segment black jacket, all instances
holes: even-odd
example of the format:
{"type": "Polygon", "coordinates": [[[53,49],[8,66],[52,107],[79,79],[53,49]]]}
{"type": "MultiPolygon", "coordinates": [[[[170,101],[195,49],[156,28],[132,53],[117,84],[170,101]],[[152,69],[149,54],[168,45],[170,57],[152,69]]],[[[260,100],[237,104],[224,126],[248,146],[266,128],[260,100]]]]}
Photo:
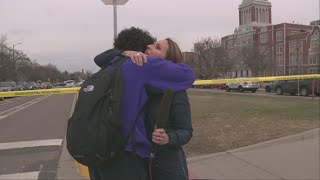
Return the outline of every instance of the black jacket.
{"type": "MultiPolygon", "coordinates": [[[[172,102],[170,109],[170,113],[168,122],[167,126],[165,130],[169,137],[169,143],[165,145],[159,146],[156,148],[155,156],[152,160],[152,172],[153,180],[188,180],[188,170],[187,166],[186,159],[182,146],[188,143],[192,136],[192,131],[191,114],[189,102],[188,97],[186,91],[181,91],[175,93],[173,97],[172,102]]],[[[150,97],[149,105],[148,105],[146,117],[146,125],[149,138],[151,139],[154,128],[156,116],[159,109],[160,104],[162,95],[158,90],[148,87],[147,90],[150,97]]]]}

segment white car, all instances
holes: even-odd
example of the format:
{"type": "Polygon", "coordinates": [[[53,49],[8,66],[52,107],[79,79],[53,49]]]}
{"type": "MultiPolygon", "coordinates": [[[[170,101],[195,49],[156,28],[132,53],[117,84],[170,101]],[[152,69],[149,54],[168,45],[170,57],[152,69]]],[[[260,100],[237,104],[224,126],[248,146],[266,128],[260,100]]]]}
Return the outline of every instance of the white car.
{"type": "Polygon", "coordinates": [[[227,83],[226,86],[226,91],[229,92],[232,90],[237,90],[241,92],[248,91],[252,91],[250,92],[255,93],[259,87],[259,83],[257,82],[241,82],[239,83],[227,83]]]}
{"type": "Polygon", "coordinates": [[[75,87],[75,83],[74,80],[68,80],[63,82],[67,85],[64,86],[68,88],[69,87],[75,87]]]}

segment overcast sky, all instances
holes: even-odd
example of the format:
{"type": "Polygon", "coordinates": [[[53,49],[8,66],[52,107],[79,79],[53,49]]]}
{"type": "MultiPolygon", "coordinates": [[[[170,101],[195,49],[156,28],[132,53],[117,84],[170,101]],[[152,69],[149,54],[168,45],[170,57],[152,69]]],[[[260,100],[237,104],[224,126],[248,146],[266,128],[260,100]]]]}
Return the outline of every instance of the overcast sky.
{"type": "MultiPolygon", "coordinates": [[[[24,51],[31,59],[36,61],[41,64],[53,63],[61,70],[75,71],[83,69],[94,71],[98,70],[92,59],[99,53],[112,47],[113,35],[113,10],[112,6],[105,6],[101,0],[0,0],[0,34],[7,34],[9,45],[19,42],[23,44],[15,46],[16,48],[24,51]]],[[[183,51],[189,51],[193,48],[193,43],[204,37],[220,38],[233,33],[234,29],[238,26],[238,7],[243,0],[130,0],[126,5],[118,7],[118,31],[124,28],[134,26],[141,27],[148,30],[159,39],[170,37],[177,41],[183,51]]],[[[308,24],[314,20],[320,19],[319,6],[319,0],[269,0],[272,4],[272,18],[273,24],[276,24],[285,22],[292,23],[308,24]]]]}

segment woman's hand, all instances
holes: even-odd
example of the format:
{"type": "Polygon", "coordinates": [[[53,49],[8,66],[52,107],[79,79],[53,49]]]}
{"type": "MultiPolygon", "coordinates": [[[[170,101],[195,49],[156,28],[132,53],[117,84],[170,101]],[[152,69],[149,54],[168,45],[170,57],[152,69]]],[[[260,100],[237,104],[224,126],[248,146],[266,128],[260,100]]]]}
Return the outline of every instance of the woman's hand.
{"type": "Polygon", "coordinates": [[[133,51],[123,51],[122,54],[123,55],[127,57],[131,57],[130,58],[134,64],[138,65],[139,66],[143,66],[143,64],[147,62],[147,55],[141,52],[133,51]]]}
{"type": "Polygon", "coordinates": [[[152,141],[157,144],[161,145],[165,145],[165,144],[169,143],[169,137],[165,131],[164,129],[155,129],[152,135],[152,141]]]}

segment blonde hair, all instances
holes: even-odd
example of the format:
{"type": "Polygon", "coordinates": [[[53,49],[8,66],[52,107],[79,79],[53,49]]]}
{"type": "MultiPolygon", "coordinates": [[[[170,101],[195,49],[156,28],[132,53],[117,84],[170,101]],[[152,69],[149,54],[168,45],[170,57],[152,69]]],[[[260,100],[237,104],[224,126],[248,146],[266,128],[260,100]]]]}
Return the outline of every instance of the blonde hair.
{"type": "Polygon", "coordinates": [[[170,38],[166,38],[167,42],[168,40],[169,48],[167,50],[166,55],[166,59],[169,60],[170,60],[175,63],[181,63],[183,59],[182,53],[179,47],[176,42],[175,42],[171,39],[170,38]]]}

